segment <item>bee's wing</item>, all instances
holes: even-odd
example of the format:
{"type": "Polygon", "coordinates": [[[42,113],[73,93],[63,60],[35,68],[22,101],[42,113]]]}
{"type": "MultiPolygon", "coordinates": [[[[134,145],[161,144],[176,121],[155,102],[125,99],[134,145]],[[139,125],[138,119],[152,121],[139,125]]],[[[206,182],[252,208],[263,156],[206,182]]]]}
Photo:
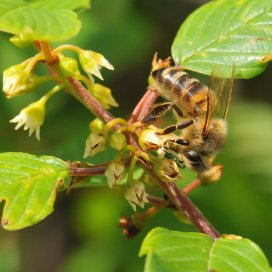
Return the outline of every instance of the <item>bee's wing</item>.
{"type": "Polygon", "coordinates": [[[203,129],[203,133],[204,135],[207,130],[209,126],[210,120],[215,117],[224,118],[226,118],[232,94],[232,93],[234,82],[235,67],[233,64],[232,69],[231,78],[224,78],[216,76],[214,72],[212,72],[212,73],[209,80],[207,98],[207,109],[204,128],[203,129]]]}

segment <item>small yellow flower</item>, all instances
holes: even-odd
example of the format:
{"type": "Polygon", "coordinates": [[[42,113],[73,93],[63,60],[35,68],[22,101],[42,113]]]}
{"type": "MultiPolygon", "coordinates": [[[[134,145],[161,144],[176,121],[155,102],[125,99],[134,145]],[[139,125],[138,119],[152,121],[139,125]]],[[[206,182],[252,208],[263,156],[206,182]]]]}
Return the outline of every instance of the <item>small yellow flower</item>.
{"type": "Polygon", "coordinates": [[[31,104],[22,110],[21,111],[18,115],[11,120],[9,121],[12,123],[17,123],[15,130],[16,130],[23,126],[24,124],[24,130],[30,129],[29,130],[29,136],[31,136],[32,135],[34,131],[36,131],[35,135],[38,140],[40,140],[40,126],[43,124],[45,115],[45,106],[47,99],[46,97],[42,97],[41,99],[31,104]]]}
{"type": "Polygon", "coordinates": [[[92,74],[103,80],[103,78],[100,72],[101,67],[105,67],[110,70],[112,70],[114,69],[112,65],[109,62],[103,55],[90,50],[81,50],[79,54],[79,59],[83,69],[89,76],[89,77],[93,77],[90,75],[92,74]]]}

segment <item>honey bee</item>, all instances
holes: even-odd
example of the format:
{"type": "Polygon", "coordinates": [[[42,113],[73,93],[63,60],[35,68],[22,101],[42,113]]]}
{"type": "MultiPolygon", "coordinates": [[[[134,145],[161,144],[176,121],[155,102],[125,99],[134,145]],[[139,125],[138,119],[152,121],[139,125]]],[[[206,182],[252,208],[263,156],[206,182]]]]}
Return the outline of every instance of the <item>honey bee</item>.
{"type": "Polygon", "coordinates": [[[203,84],[197,79],[192,77],[180,67],[168,67],[155,68],[151,73],[153,81],[153,86],[158,94],[169,101],[165,103],[157,105],[142,119],[142,124],[151,124],[172,108],[178,114],[178,121],[182,121],[180,124],[169,126],[161,132],[161,135],[166,135],[178,130],[183,130],[180,141],[166,140],[163,145],[166,152],[173,151],[182,156],[184,163],[195,171],[201,173],[209,169],[210,165],[206,158],[219,152],[224,145],[227,133],[227,124],[225,119],[228,111],[234,80],[234,65],[232,70],[232,74],[230,78],[222,78],[211,75],[209,82],[208,87],[203,84]]]}

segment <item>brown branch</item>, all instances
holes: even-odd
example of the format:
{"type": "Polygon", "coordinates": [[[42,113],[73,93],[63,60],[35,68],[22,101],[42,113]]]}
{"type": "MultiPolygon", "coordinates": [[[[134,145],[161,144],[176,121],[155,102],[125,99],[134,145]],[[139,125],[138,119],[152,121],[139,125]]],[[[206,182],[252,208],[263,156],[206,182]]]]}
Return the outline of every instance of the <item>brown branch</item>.
{"type": "Polygon", "coordinates": [[[82,103],[84,104],[86,108],[90,110],[93,114],[107,123],[113,119],[114,119],[114,116],[106,110],[104,108],[91,94],[79,81],[72,77],[68,77],[68,82],[70,83],[71,87],[70,89],[72,94],[73,95],[82,103]]]}
{"type": "Polygon", "coordinates": [[[69,171],[71,176],[84,177],[86,177],[91,176],[104,174],[105,170],[106,170],[106,166],[95,166],[93,167],[89,167],[85,168],[85,167],[74,168],[70,168],[69,171]]]}
{"type": "Polygon", "coordinates": [[[219,233],[210,223],[188,197],[185,193],[181,192],[180,190],[175,183],[168,182],[164,182],[159,180],[159,185],[168,196],[170,200],[174,203],[177,209],[186,216],[199,231],[206,234],[215,239],[220,237],[219,233]]]}

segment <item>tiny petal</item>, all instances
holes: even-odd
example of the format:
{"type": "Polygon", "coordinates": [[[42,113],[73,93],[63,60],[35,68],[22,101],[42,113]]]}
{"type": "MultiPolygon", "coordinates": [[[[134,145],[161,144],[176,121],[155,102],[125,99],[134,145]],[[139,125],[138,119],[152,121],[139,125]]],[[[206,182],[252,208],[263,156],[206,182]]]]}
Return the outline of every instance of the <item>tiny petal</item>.
{"type": "Polygon", "coordinates": [[[79,54],[79,59],[83,69],[88,75],[92,74],[103,80],[103,78],[100,72],[101,67],[105,67],[108,69],[112,70],[114,69],[113,67],[103,55],[90,50],[82,50],[79,54]]]}

